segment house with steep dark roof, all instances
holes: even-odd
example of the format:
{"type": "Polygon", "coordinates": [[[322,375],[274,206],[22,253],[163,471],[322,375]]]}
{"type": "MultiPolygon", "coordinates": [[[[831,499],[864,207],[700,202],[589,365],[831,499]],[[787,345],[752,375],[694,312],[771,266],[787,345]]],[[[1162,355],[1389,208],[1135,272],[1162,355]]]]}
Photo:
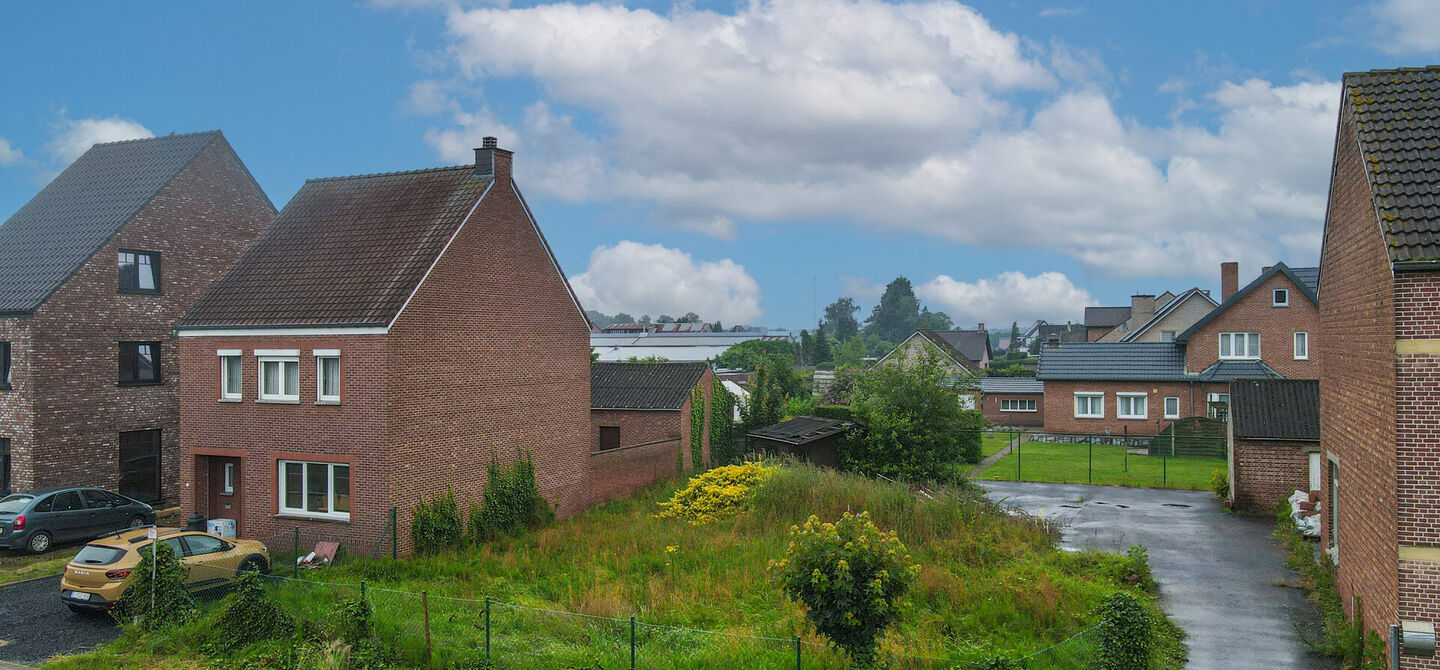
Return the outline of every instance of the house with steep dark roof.
{"type": "Polygon", "coordinates": [[[100,486],[160,506],[177,504],[180,496],[179,428],[179,355],[173,328],[203,293],[245,252],[273,218],[276,210],[221,132],[213,131],[93,145],[0,226],[0,492],[55,486],[100,486]]]}
{"type": "Polygon", "coordinates": [[[1094,342],[1099,340],[1117,327],[1130,319],[1133,305],[1122,307],[1094,306],[1085,308],[1083,322],[1086,334],[1086,341],[1094,342]]]}
{"type": "Polygon", "coordinates": [[[989,336],[982,322],[976,330],[944,330],[918,329],[879,360],[877,365],[889,360],[908,360],[925,350],[937,353],[959,374],[978,374],[989,366],[992,354],[989,336]]]}
{"type": "Polygon", "coordinates": [[[1237,379],[1230,383],[1230,419],[1227,426],[1227,450],[1230,504],[1232,509],[1255,513],[1272,513],[1279,502],[1287,498],[1295,491],[1318,491],[1321,487],[1321,456],[1319,450],[1319,380],[1237,379]]]}
{"type": "Polygon", "coordinates": [[[181,468],[184,511],[237,520],[240,534],[259,538],[325,523],[328,535],[356,547],[371,547],[388,532],[408,551],[415,503],[452,489],[462,504],[481,498],[488,464],[531,457],[541,492],[564,517],[590,504],[590,324],[511,175],[512,155],[487,137],[473,165],[307,181],[240,261],[205,293],[179,324],[181,382],[181,468]],[[388,529],[395,507],[398,525],[388,529]]]}
{"type": "Polygon", "coordinates": [[[1148,312],[1148,318],[1140,319],[1133,318],[1136,313],[1132,304],[1132,319],[1104,336],[1098,341],[1139,342],[1173,342],[1177,336],[1216,308],[1219,304],[1210,296],[1210,292],[1194,287],[1163,301],[1159,297],[1155,301],[1156,307],[1148,312]]]}
{"type": "Polygon", "coordinates": [[[700,362],[627,363],[617,362],[596,362],[591,365],[591,437],[589,455],[593,497],[596,502],[611,500],[680,473],[702,469],[710,464],[710,430],[716,379],[708,364],[700,362]],[[692,432],[697,421],[702,425],[692,432]]]}
{"type": "MultiPolygon", "coordinates": [[[[1354,618],[1363,609],[1363,628],[1388,640],[1388,627],[1397,624],[1415,635],[1431,635],[1440,619],[1436,587],[1440,580],[1440,443],[1436,437],[1436,407],[1440,405],[1440,318],[1440,206],[1440,66],[1347,73],[1343,78],[1321,257],[1319,328],[1326,336],[1315,346],[1320,360],[1319,446],[1322,456],[1321,547],[1335,563],[1336,588],[1345,595],[1346,614],[1354,618]]],[[[1401,668],[1434,668],[1433,659],[1401,655],[1401,668]]]]}

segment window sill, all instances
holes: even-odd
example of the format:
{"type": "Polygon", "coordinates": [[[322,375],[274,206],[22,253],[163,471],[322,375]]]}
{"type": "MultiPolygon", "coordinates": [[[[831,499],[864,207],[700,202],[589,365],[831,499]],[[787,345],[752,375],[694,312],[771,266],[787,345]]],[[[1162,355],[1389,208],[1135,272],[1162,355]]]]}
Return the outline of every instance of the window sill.
{"type": "Polygon", "coordinates": [[[1117,420],[1138,421],[1147,421],[1149,416],[1117,416],[1117,420]]]}
{"type": "Polygon", "coordinates": [[[1012,413],[1034,413],[1038,411],[1034,409],[1026,410],[1012,410],[1002,409],[1001,412],[1012,413]]]}
{"type": "Polygon", "coordinates": [[[216,402],[225,403],[239,403],[243,402],[243,398],[219,398],[216,402]]]}
{"type": "Polygon", "coordinates": [[[315,402],[315,405],[324,406],[338,406],[342,403],[338,400],[320,400],[315,402]]]}
{"type": "Polygon", "coordinates": [[[323,522],[344,524],[348,525],[350,522],[350,517],[348,516],[313,514],[303,514],[297,513],[283,512],[271,516],[275,519],[311,521],[319,521],[323,522]]]}
{"type": "Polygon", "coordinates": [[[298,398],[292,399],[276,399],[259,398],[255,402],[259,404],[287,404],[298,405],[300,402],[298,398]]]}
{"type": "Polygon", "coordinates": [[[1181,417],[1177,415],[1172,416],[1168,415],[1163,417],[1164,420],[1179,420],[1181,417]]]}
{"type": "Polygon", "coordinates": [[[135,387],[158,386],[164,386],[164,381],[140,381],[138,382],[117,382],[117,387],[135,387]]]}
{"type": "Polygon", "coordinates": [[[1106,418],[1102,415],[1075,415],[1074,418],[1079,419],[1103,419],[1106,418]]]}

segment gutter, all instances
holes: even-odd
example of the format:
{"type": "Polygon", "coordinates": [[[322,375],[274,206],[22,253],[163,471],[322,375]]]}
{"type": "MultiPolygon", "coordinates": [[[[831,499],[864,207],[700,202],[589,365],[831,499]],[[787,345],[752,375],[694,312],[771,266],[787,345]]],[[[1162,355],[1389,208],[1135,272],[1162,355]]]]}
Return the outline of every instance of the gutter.
{"type": "Polygon", "coordinates": [[[1409,261],[1398,261],[1391,264],[1394,272],[1409,272],[1440,271],[1440,260],[1411,260],[1409,261]]]}

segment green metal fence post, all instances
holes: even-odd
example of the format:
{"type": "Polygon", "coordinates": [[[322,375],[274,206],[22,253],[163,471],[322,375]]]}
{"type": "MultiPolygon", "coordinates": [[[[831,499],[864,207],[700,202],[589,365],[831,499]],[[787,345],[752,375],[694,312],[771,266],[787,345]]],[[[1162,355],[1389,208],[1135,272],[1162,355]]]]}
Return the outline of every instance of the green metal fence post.
{"type": "Polygon", "coordinates": [[[298,573],[300,553],[300,530],[297,525],[294,529],[294,560],[293,569],[294,577],[298,579],[299,571],[298,573]]]}
{"type": "Polygon", "coordinates": [[[363,602],[366,601],[366,583],[362,580],[360,583],[360,592],[361,596],[360,600],[363,602]]]}
{"type": "Polygon", "coordinates": [[[636,664],[636,622],[635,618],[632,614],[630,617],[630,670],[635,670],[636,664]]]}
{"type": "Polygon", "coordinates": [[[425,638],[425,665],[427,668],[431,666],[432,658],[432,652],[428,602],[428,591],[421,591],[422,601],[423,622],[425,638]]]}
{"type": "Polygon", "coordinates": [[[1123,427],[1123,434],[1125,438],[1125,443],[1123,451],[1123,464],[1122,468],[1123,472],[1128,473],[1128,455],[1129,451],[1128,432],[1128,425],[1123,427]]]}
{"type": "Polygon", "coordinates": [[[1093,442],[1088,448],[1087,473],[1087,483],[1093,483],[1093,442]]]}
{"type": "Polygon", "coordinates": [[[392,532],[391,536],[392,542],[392,560],[398,558],[398,548],[397,550],[398,538],[397,507],[392,505],[390,523],[392,532]]]}
{"type": "Polygon", "coordinates": [[[796,666],[796,670],[802,670],[802,655],[801,638],[797,635],[795,639],[796,666]]]}
{"type": "Polygon", "coordinates": [[[485,601],[485,656],[487,661],[491,660],[491,600],[489,596],[486,596],[485,601]]]}
{"type": "Polygon", "coordinates": [[[1017,481],[1023,481],[1021,466],[1021,446],[1018,440],[1015,445],[1016,460],[1017,466],[1017,481]]]}

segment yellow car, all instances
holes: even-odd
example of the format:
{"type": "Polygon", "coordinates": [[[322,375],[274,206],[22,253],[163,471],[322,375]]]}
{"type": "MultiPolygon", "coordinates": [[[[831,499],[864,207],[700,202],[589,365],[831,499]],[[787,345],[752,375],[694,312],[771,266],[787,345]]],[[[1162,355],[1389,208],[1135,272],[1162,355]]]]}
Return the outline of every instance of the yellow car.
{"type": "MultiPolygon", "coordinates": [[[[114,606],[129,585],[131,572],[141,563],[141,550],[150,546],[149,529],[142,527],[109,535],[86,544],[72,561],[67,564],[60,586],[60,597],[72,611],[108,610],[114,606]]],[[[254,570],[267,573],[270,565],[267,547],[258,541],[222,538],[208,533],[160,527],[157,531],[158,543],[169,545],[188,571],[185,584],[192,592],[227,585],[240,572],[254,570]]]]}

